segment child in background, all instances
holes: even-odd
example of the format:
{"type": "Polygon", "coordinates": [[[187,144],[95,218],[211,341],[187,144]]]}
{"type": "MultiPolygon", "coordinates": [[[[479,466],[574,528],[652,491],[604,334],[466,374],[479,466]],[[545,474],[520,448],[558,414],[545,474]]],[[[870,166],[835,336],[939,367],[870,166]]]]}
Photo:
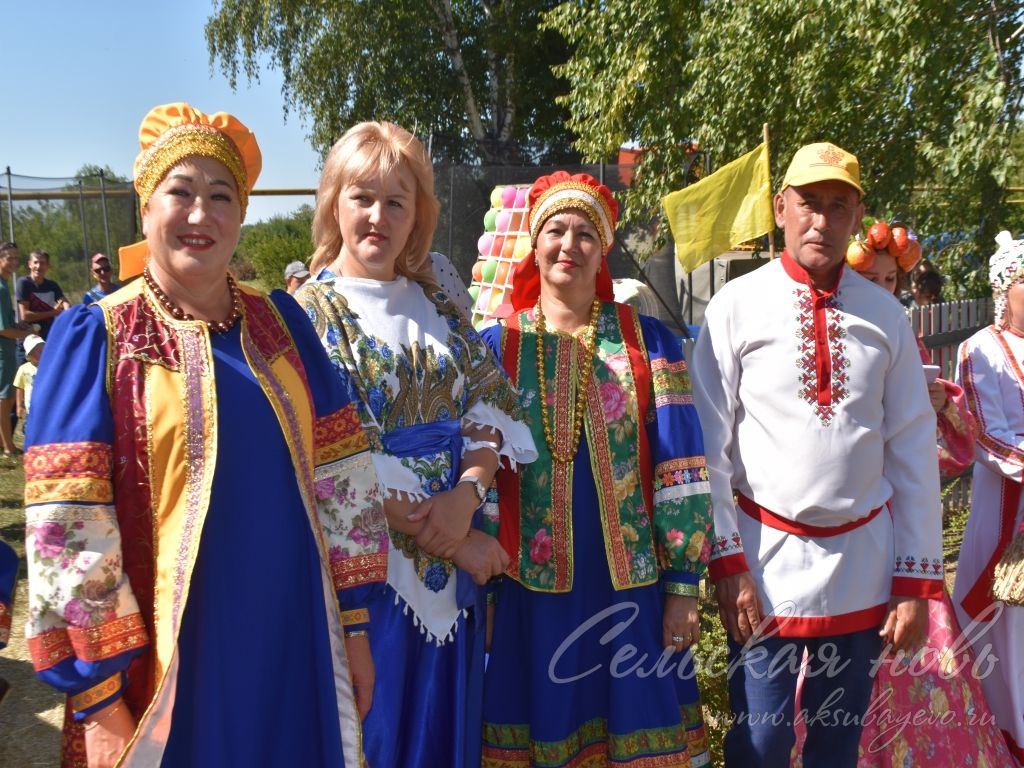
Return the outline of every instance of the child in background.
{"type": "Polygon", "coordinates": [[[37,368],[45,343],[41,337],[35,334],[30,334],[25,339],[23,344],[27,360],[17,370],[13,384],[16,391],[16,409],[17,415],[22,422],[23,428],[26,421],[30,406],[32,387],[35,376],[37,372],[37,368]]]}

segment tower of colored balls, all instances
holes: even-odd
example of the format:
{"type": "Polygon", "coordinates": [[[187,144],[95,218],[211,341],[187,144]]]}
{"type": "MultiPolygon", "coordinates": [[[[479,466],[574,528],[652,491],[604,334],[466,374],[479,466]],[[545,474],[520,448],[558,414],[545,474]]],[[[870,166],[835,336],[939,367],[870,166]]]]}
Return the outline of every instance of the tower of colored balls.
{"type": "Polygon", "coordinates": [[[511,297],[511,283],[515,264],[527,256],[531,252],[527,215],[527,201],[529,185],[496,186],[490,196],[491,207],[484,216],[484,232],[478,240],[478,259],[473,268],[472,281],[469,292],[474,301],[472,321],[478,329],[492,319],[503,315],[502,305],[506,305],[511,297]]]}

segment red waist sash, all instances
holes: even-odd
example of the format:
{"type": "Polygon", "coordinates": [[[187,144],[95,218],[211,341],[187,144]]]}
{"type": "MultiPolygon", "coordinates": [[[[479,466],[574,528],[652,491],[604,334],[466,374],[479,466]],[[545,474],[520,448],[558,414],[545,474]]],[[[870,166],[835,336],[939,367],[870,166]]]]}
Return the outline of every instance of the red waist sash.
{"type": "Polygon", "coordinates": [[[877,516],[882,510],[882,506],[873,509],[866,516],[838,526],[816,526],[804,524],[785,518],[763,507],[741,494],[737,494],[739,507],[750,517],[769,527],[789,533],[810,537],[829,537],[848,532],[867,524],[877,516]]]}

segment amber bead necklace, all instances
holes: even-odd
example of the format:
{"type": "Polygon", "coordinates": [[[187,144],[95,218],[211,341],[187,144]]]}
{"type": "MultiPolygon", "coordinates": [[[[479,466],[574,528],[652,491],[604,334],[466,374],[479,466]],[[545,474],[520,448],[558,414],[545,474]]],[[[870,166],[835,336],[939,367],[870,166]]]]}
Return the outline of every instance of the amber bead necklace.
{"type": "MultiPolygon", "coordinates": [[[[233,327],[242,316],[241,292],[235,280],[231,274],[227,272],[226,276],[231,298],[231,312],[225,320],[219,321],[205,321],[211,333],[221,334],[226,333],[233,327]]],[[[186,312],[171,299],[155,280],[147,266],[143,273],[143,277],[148,287],[164,310],[176,320],[194,321],[197,319],[191,314],[186,312]]]]}
{"type": "MultiPolygon", "coordinates": [[[[577,452],[584,421],[587,399],[587,390],[593,366],[593,360],[596,349],[597,322],[601,305],[600,299],[594,299],[589,324],[583,335],[584,359],[580,367],[573,418],[570,424],[570,440],[568,452],[562,453],[557,450],[555,437],[553,436],[548,413],[544,347],[544,340],[546,325],[539,298],[535,309],[536,317],[537,361],[538,369],[540,408],[545,439],[551,455],[554,460],[561,463],[569,463],[573,461],[577,452]]],[[[575,338],[572,351],[576,353],[575,338]]]]}

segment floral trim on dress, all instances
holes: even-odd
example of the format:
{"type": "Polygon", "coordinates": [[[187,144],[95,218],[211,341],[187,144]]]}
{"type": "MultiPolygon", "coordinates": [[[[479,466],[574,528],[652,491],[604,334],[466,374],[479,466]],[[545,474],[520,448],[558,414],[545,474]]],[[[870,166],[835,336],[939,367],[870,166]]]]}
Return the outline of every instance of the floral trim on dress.
{"type": "Polygon", "coordinates": [[[343,458],[368,450],[367,438],[354,403],[350,403],[331,415],[316,418],[314,437],[316,452],[316,462],[317,466],[331,463],[343,458]]]}
{"type": "Polygon", "coordinates": [[[680,722],[673,725],[639,730],[626,734],[608,733],[606,718],[595,718],[584,723],[563,740],[551,742],[531,740],[529,725],[504,725],[484,723],[482,768],[525,768],[533,766],[544,766],[554,768],[594,768],[611,765],[633,768],[687,768],[708,765],[709,751],[701,704],[697,704],[679,706],[680,722]]]}
{"type": "Polygon", "coordinates": [[[79,713],[119,693],[122,689],[122,673],[117,673],[98,684],[81,693],[69,697],[69,703],[72,709],[79,713]]]}
{"type": "Polygon", "coordinates": [[[131,300],[114,302],[109,296],[98,303],[104,314],[108,338],[108,369],[107,388],[110,393],[113,389],[113,377],[116,364],[121,360],[133,360],[140,363],[159,365],[176,372],[181,368],[181,353],[174,324],[167,322],[156,308],[157,302],[144,284],[135,288],[135,295],[131,300]]]}
{"type": "Polygon", "coordinates": [[[120,537],[111,505],[32,505],[26,511],[26,558],[32,575],[27,626],[28,642],[37,671],[46,669],[73,655],[87,661],[99,660],[147,645],[148,639],[137,604],[122,570],[120,537]]]}
{"type": "Polygon", "coordinates": [[[664,570],[700,570],[710,562],[712,543],[712,529],[706,496],[709,492],[709,480],[705,457],[701,456],[662,462],[656,466],[654,475],[655,501],[656,506],[667,506],[673,509],[672,519],[677,522],[681,520],[686,523],[660,532],[658,544],[659,565],[664,570]]]}
{"type": "Polygon", "coordinates": [[[685,360],[670,362],[661,357],[650,362],[654,389],[656,394],[655,401],[655,407],[674,404],[683,405],[693,405],[693,399],[687,363],[685,360]]]}
{"type": "Polygon", "coordinates": [[[98,626],[86,628],[78,627],[68,627],[68,635],[77,659],[88,662],[100,661],[146,645],[148,641],[147,633],[140,614],[134,614],[121,618],[117,618],[98,626]]]}
{"type": "Polygon", "coordinates": [[[112,451],[109,445],[93,442],[78,442],[74,443],[60,443],[32,446],[26,451],[24,459],[25,479],[25,505],[64,501],[95,503],[111,503],[113,496],[111,480],[112,466],[112,451]]]}
{"type": "Polygon", "coordinates": [[[354,483],[354,479],[372,472],[372,461],[367,451],[315,468],[315,497],[320,524],[328,540],[328,555],[335,591],[358,584],[384,581],[387,573],[388,527],[376,484],[354,483]]]}

